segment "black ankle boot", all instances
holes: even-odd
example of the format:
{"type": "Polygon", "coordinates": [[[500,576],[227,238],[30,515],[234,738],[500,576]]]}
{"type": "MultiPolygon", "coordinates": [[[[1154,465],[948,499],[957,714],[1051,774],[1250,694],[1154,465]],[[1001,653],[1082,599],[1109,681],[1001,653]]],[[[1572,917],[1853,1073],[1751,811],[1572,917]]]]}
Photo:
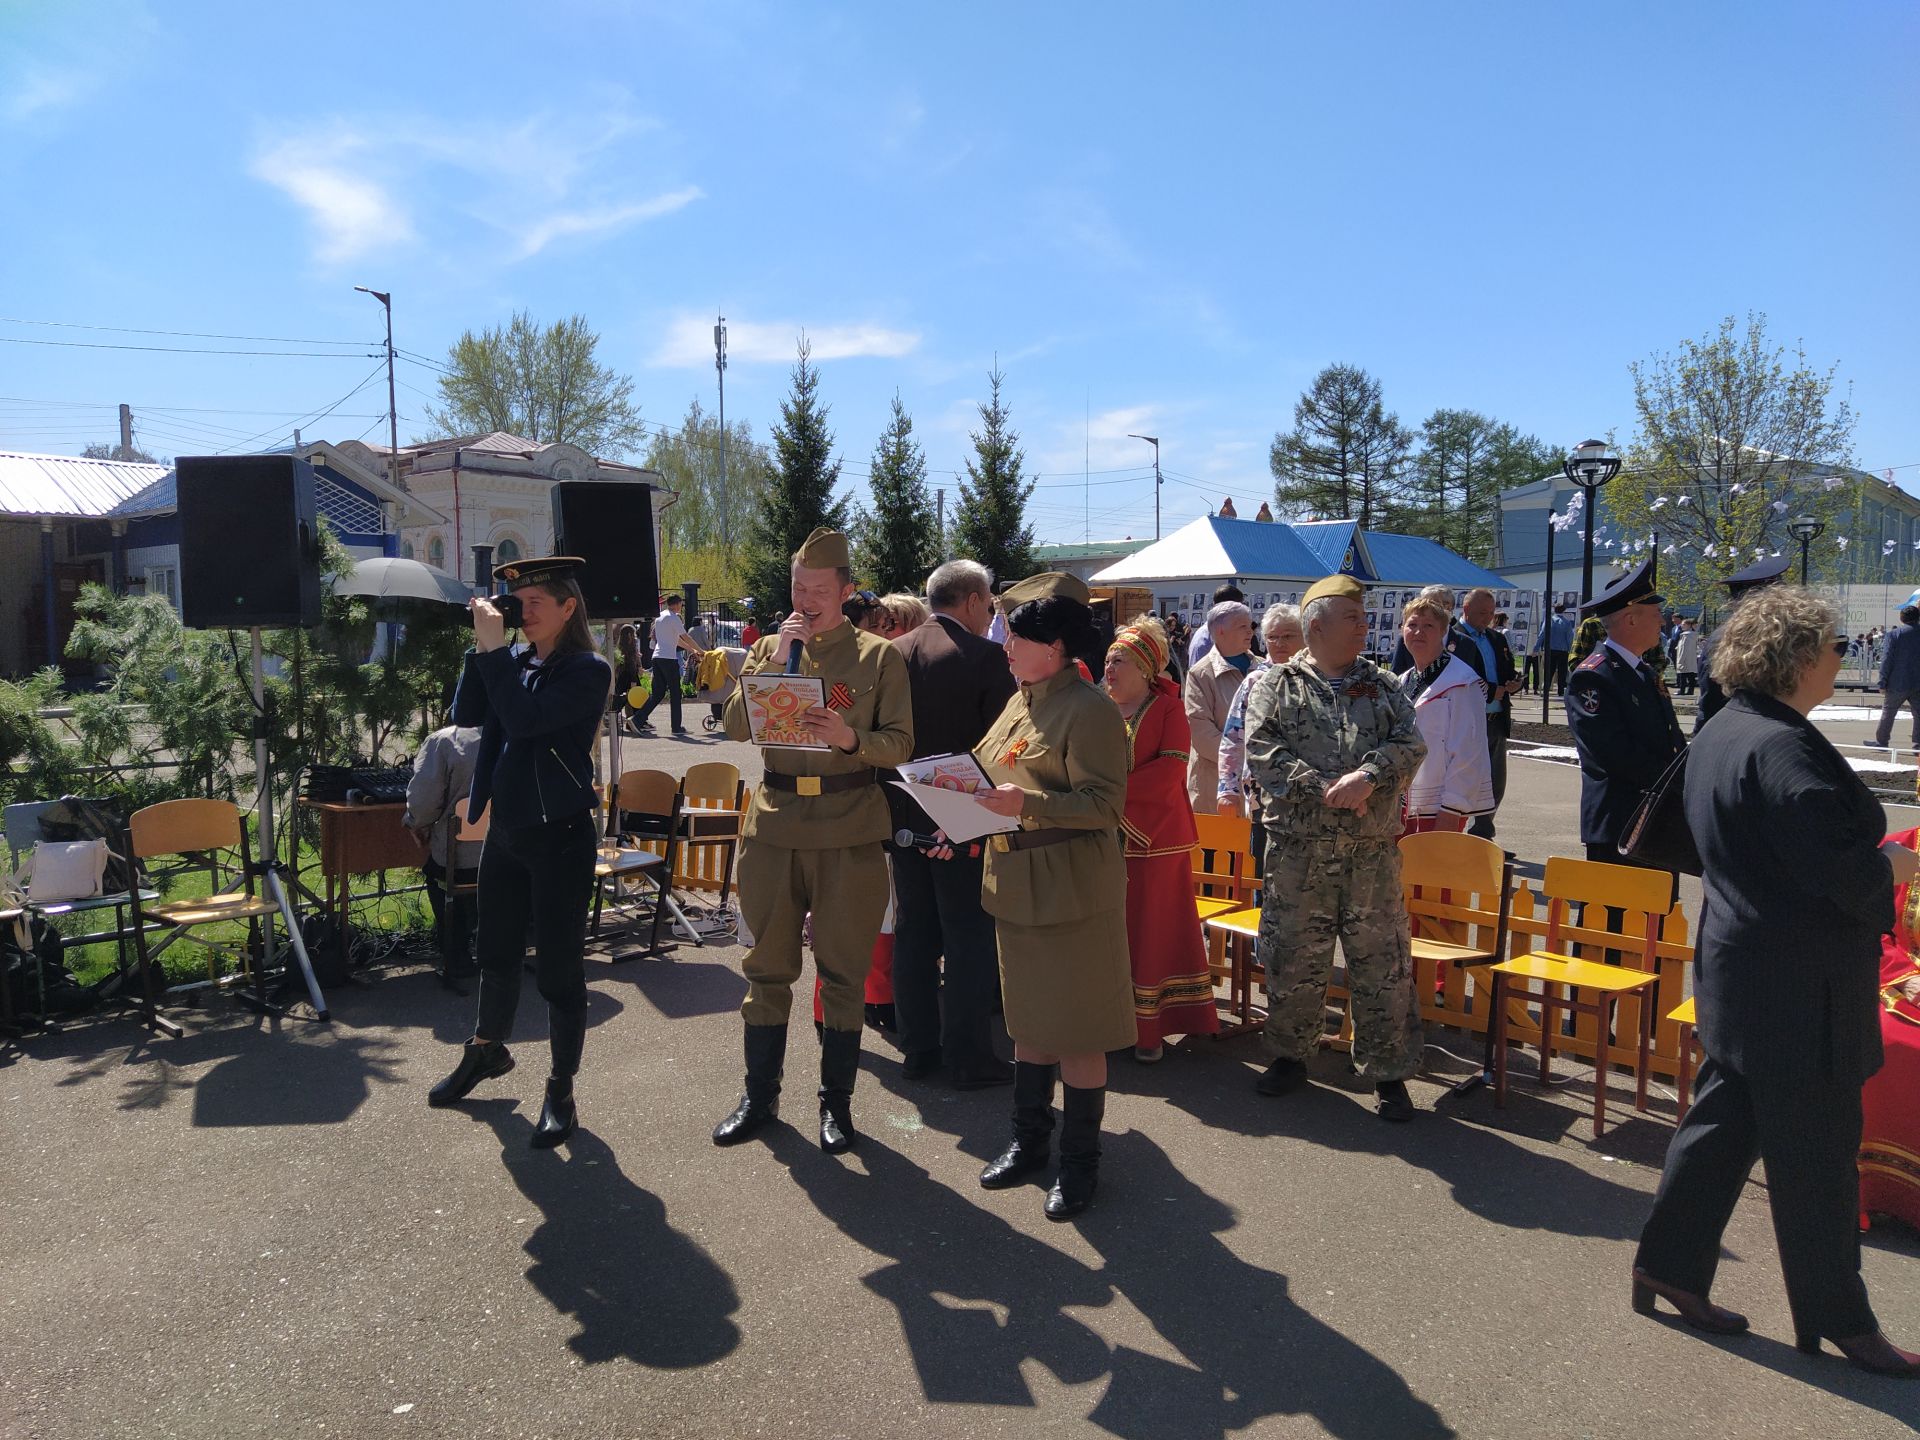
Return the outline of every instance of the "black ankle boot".
{"type": "Polygon", "coordinates": [[[822,1038],[819,1139],[822,1149],[829,1154],[841,1154],[853,1148],[856,1138],[850,1111],[851,1096],[858,1074],[861,1049],[861,1032],[827,1029],[822,1038]]]}
{"type": "Polygon", "coordinates": [[[1082,1089],[1068,1085],[1063,1086],[1063,1120],[1061,1131],[1059,1175],[1046,1200],[1045,1213],[1049,1220],[1064,1221],[1080,1214],[1090,1206],[1097,1184],[1100,1153],[1099,1135],[1104,1113],[1105,1088],[1082,1089]]]}
{"type": "Polygon", "coordinates": [[[787,1026],[749,1025],[744,1026],[744,1045],[746,1068],[745,1091],[733,1111],[715,1127],[712,1137],[715,1144],[725,1146],[739,1144],[776,1117],[787,1037],[787,1026]]]}
{"type": "Polygon", "coordinates": [[[979,1184],[986,1189],[1004,1189],[1020,1183],[1026,1176],[1044,1167],[1049,1159],[1053,1118],[1054,1066],[1016,1060],[1014,1067],[1013,1137],[1008,1147],[982,1170],[979,1184]]]}
{"type": "Polygon", "coordinates": [[[461,1060],[453,1072],[430,1089],[428,1099],[430,1105],[436,1107],[450,1106],[465,1098],[480,1081],[502,1076],[513,1069],[515,1063],[505,1044],[470,1042],[463,1047],[461,1060]]]}
{"type": "Polygon", "coordinates": [[[530,1142],[533,1149],[552,1149],[567,1141],[576,1130],[577,1114],[571,1078],[550,1077],[546,1084],[546,1095],[539,1118],[530,1142]]]}

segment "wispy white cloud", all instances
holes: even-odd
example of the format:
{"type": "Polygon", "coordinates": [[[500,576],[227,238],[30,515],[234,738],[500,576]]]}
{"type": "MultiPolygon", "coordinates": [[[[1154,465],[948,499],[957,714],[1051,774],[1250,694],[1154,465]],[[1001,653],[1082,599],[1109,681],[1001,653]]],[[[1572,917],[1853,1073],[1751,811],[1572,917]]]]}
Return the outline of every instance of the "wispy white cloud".
{"type": "Polygon", "coordinates": [[[637,222],[670,214],[704,197],[704,192],[698,186],[687,186],[642,202],[585,211],[555,214],[532,225],[522,236],[520,253],[523,258],[536,254],[555,239],[614,232],[637,222]]]}
{"type": "Polygon", "coordinates": [[[76,104],[94,88],[90,73],[78,66],[29,65],[9,80],[4,97],[0,99],[0,115],[8,122],[18,123],[76,104]]]}
{"type": "MultiPolygon", "coordinates": [[[[793,322],[745,322],[728,319],[728,363],[792,363],[803,332],[810,345],[812,360],[819,362],[868,357],[893,358],[909,354],[919,346],[919,333],[869,324],[806,326],[793,322]]],[[[648,363],[655,368],[706,368],[714,364],[712,318],[696,315],[680,315],[671,322],[648,363]]]]}
{"type": "Polygon", "coordinates": [[[452,252],[471,248],[474,235],[495,237],[501,244],[491,259],[506,263],[531,258],[560,240],[609,236],[629,226],[671,214],[704,197],[699,186],[683,185],[636,197],[630,176],[647,162],[622,143],[658,131],[658,122],[631,113],[617,96],[597,110],[527,116],[510,124],[469,122],[453,127],[415,115],[321,119],[268,137],[257,146],[249,169],[255,177],[281,190],[307,212],[314,226],[316,259],[333,265],[388,251],[424,238],[452,252]]]}

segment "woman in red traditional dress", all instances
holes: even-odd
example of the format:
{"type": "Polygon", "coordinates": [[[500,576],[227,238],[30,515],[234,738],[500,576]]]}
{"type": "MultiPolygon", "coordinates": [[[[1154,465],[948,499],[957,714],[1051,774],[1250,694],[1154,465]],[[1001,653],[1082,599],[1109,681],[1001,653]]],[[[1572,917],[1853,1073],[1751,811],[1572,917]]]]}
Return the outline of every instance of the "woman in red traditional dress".
{"type": "MultiPolygon", "coordinates": [[[[1920,883],[1895,887],[1896,923],[1894,932],[1882,938],[1881,1028],[1885,1060],[1882,1068],[1866,1082],[1863,1092],[1863,1129],[1859,1160],[1861,1209],[1864,1217],[1884,1213],[1920,1230],[1920,883]]],[[[1887,838],[1908,849],[1920,849],[1920,830],[1907,830],[1887,838]]]]}
{"type": "Polygon", "coordinates": [[[1219,1024],[1202,931],[1192,902],[1191,849],[1198,837],[1185,781],[1191,734],[1179,690],[1165,673],[1170,644],[1159,622],[1149,617],[1119,631],[1105,658],[1105,688],[1126,721],[1129,744],[1129,773],[1122,827],[1127,873],[1126,922],[1131,960],[1137,1030],[1136,1059],[1149,1064],[1161,1060],[1167,1036],[1217,1033],[1219,1024]]]}

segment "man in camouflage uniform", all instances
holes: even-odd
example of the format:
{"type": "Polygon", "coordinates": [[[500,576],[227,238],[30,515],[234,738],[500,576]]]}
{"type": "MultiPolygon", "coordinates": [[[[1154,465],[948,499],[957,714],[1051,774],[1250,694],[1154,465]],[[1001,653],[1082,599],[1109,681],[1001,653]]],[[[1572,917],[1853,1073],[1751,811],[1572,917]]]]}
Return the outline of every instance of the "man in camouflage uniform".
{"type": "Polygon", "coordinates": [[[1404,1080],[1416,1071],[1422,1044],[1398,849],[1402,796],[1425,753],[1412,706],[1394,676],[1360,655],[1367,635],[1362,586],[1347,576],[1334,576],[1310,586],[1303,603],[1306,649],[1259,678],[1249,699],[1246,724],[1248,767],[1264,793],[1260,818],[1270,837],[1259,948],[1266,967],[1269,1008],[1265,1037],[1274,1061],[1256,1085],[1261,1094],[1282,1095],[1305,1083],[1307,1060],[1320,1040],[1335,939],[1341,941],[1350,987],[1356,1070],[1375,1085],[1381,1118],[1404,1122],[1414,1113],[1404,1080]]]}

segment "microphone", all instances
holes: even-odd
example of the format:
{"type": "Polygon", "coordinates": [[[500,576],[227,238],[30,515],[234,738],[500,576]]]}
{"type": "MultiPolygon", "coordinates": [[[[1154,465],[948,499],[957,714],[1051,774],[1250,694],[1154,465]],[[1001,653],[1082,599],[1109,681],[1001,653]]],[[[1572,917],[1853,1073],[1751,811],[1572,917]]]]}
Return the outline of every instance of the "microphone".
{"type": "Polygon", "coordinates": [[[789,653],[786,664],[786,674],[791,675],[799,674],[802,655],[803,642],[796,641],[789,653]]]}
{"type": "Polygon", "coordinates": [[[919,834],[909,828],[902,827],[896,831],[893,838],[896,847],[903,849],[919,847],[931,849],[945,843],[932,836],[919,834]]]}

